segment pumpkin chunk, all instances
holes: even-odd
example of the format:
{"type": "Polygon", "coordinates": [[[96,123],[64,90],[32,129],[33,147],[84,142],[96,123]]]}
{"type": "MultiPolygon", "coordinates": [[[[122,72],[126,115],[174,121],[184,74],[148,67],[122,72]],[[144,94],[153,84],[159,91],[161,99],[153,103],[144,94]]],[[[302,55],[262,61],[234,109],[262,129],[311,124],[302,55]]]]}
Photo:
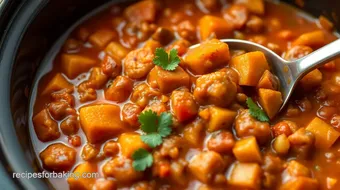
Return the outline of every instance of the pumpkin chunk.
{"type": "Polygon", "coordinates": [[[226,129],[231,128],[232,125],[235,118],[237,114],[236,112],[227,109],[216,107],[217,106],[213,106],[205,109],[208,109],[206,110],[202,110],[199,115],[203,118],[205,118],[204,114],[207,110],[209,114],[207,120],[208,120],[207,129],[210,132],[216,131],[222,129],[226,129]]]}
{"type": "Polygon", "coordinates": [[[115,31],[110,30],[106,29],[101,29],[103,30],[99,30],[91,35],[89,38],[90,43],[94,45],[96,47],[103,48],[111,41],[115,38],[117,38],[117,33],[116,35],[115,31]]]}
{"type": "Polygon", "coordinates": [[[107,54],[111,56],[115,59],[120,61],[127,55],[129,51],[123,46],[120,44],[116,42],[112,42],[110,43],[106,46],[105,51],[107,54]]]}
{"type": "Polygon", "coordinates": [[[283,177],[287,180],[293,179],[293,178],[302,176],[307,177],[311,177],[311,173],[310,169],[305,166],[297,161],[296,160],[292,160],[287,163],[287,166],[283,174],[283,177]]]}
{"type": "Polygon", "coordinates": [[[68,178],[67,181],[69,185],[71,190],[74,189],[78,189],[91,190],[96,180],[95,176],[91,176],[91,178],[87,178],[90,174],[96,173],[98,171],[97,168],[97,164],[95,163],[85,162],[78,165],[73,172],[74,175],[68,178]],[[87,177],[85,178],[81,176],[85,175],[87,177]]]}
{"type": "Polygon", "coordinates": [[[331,147],[333,145],[340,135],[340,133],[337,131],[331,126],[319,118],[317,117],[316,117],[307,125],[306,130],[309,131],[314,134],[315,138],[315,147],[318,148],[323,149],[327,149],[331,147]]]}
{"type": "Polygon", "coordinates": [[[178,67],[173,71],[167,71],[158,66],[155,66],[151,71],[148,76],[148,82],[152,88],[159,88],[160,91],[164,93],[169,93],[176,89],[180,87],[187,87],[189,88],[190,81],[190,77],[189,76],[180,66],[178,67]]]}
{"type": "Polygon", "coordinates": [[[90,143],[96,143],[104,141],[112,137],[117,135],[125,129],[125,123],[121,121],[120,116],[120,110],[119,106],[106,104],[101,105],[93,105],[81,108],[80,111],[80,121],[87,138],[90,143]]]}
{"type": "Polygon", "coordinates": [[[208,73],[209,72],[213,71],[213,70],[227,65],[230,58],[229,48],[227,44],[220,41],[216,39],[214,39],[201,43],[201,45],[188,51],[186,56],[184,59],[185,65],[195,74],[199,74],[199,75],[208,73]]]}
{"type": "Polygon", "coordinates": [[[260,88],[258,92],[259,96],[259,101],[261,105],[267,114],[270,119],[272,119],[278,112],[283,102],[281,92],[269,89],[266,89],[260,88]]]}
{"type": "Polygon", "coordinates": [[[236,143],[233,149],[233,152],[237,160],[241,162],[256,162],[260,163],[262,159],[260,150],[255,137],[253,136],[251,137],[245,138],[238,141],[236,143]]]}
{"type": "Polygon", "coordinates": [[[203,182],[206,183],[210,182],[214,176],[216,174],[223,171],[224,167],[223,159],[222,159],[221,155],[213,151],[205,151],[207,152],[202,152],[192,158],[189,164],[189,169],[192,174],[198,179],[203,182]]]}
{"type": "Polygon", "coordinates": [[[325,37],[324,33],[320,30],[318,31],[317,31],[305,33],[301,35],[293,42],[293,46],[300,45],[302,45],[312,47],[318,47],[322,46],[326,44],[325,37]]]}
{"type": "Polygon", "coordinates": [[[247,189],[258,190],[260,189],[261,179],[261,169],[259,165],[255,163],[236,163],[233,168],[229,176],[229,181],[228,179],[229,184],[236,188],[241,189],[247,189]]]}
{"type": "Polygon", "coordinates": [[[256,14],[263,15],[265,10],[265,8],[264,1],[262,0],[236,0],[235,3],[238,4],[242,4],[247,7],[247,9],[251,12],[256,14]]]}
{"type": "Polygon", "coordinates": [[[204,136],[204,122],[201,120],[196,120],[190,123],[186,126],[185,127],[183,131],[183,136],[189,144],[195,147],[199,147],[202,144],[203,140],[202,140],[204,136]]]}
{"type": "Polygon", "coordinates": [[[65,73],[68,78],[73,79],[79,75],[80,74],[86,72],[91,68],[96,65],[97,61],[83,56],[72,54],[63,54],[61,57],[61,66],[63,73],[65,73]]]}
{"type": "Polygon", "coordinates": [[[251,52],[240,55],[232,58],[230,63],[232,67],[238,71],[240,79],[239,80],[239,85],[252,86],[256,86],[258,83],[261,77],[266,70],[269,70],[269,66],[264,54],[262,52],[258,51],[253,51],[255,52],[251,52]]]}
{"type": "Polygon", "coordinates": [[[65,89],[73,90],[73,85],[67,81],[63,75],[59,73],[57,73],[51,80],[44,89],[42,93],[40,94],[45,95],[47,95],[52,93],[53,92],[65,89]]]}
{"type": "Polygon", "coordinates": [[[301,177],[303,176],[295,178],[294,178],[281,186],[279,189],[280,190],[315,190],[319,189],[319,185],[318,180],[307,177],[301,177]]]}
{"type": "Polygon", "coordinates": [[[216,39],[213,39],[208,41],[204,42],[199,46],[195,48],[189,50],[185,58],[184,59],[185,65],[195,74],[199,74],[199,75],[208,73],[220,67],[227,65],[230,58],[229,48],[227,44],[220,41],[216,39]]]}
{"type": "Polygon", "coordinates": [[[213,35],[214,34],[215,34],[217,38],[223,38],[228,37],[230,36],[233,29],[233,25],[225,20],[219,17],[212,16],[208,15],[204,16],[199,20],[199,22],[200,36],[202,41],[207,39],[213,35]]]}
{"type": "Polygon", "coordinates": [[[124,133],[119,136],[118,141],[121,147],[121,149],[122,155],[128,158],[131,158],[132,154],[136,151],[141,148],[148,149],[148,145],[147,145],[141,140],[141,136],[137,133],[124,133]]]}
{"type": "Polygon", "coordinates": [[[257,88],[262,88],[274,90],[278,90],[279,84],[279,82],[277,78],[268,70],[266,70],[263,74],[257,86],[257,88]]]}
{"type": "Polygon", "coordinates": [[[124,14],[128,19],[129,21],[139,23],[144,21],[147,22],[152,22],[154,21],[156,17],[156,13],[157,9],[156,1],[146,0],[145,1],[141,1],[137,3],[131,5],[125,9],[124,14]]]}

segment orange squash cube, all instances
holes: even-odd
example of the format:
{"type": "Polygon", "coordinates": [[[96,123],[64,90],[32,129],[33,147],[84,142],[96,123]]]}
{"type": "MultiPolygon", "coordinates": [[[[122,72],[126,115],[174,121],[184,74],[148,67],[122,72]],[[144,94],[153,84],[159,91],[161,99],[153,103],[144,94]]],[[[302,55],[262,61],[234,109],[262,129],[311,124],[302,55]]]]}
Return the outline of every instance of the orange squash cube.
{"type": "Polygon", "coordinates": [[[103,104],[99,105],[92,105],[80,108],[80,121],[83,131],[84,131],[88,141],[91,143],[96,143],[104,141],[121,133],[127,125],[120,119],[120,110],[119,106],[107,104],[103,104]]]}
{"type": "Polygon", "coordinates": [[[192,175],[193,175],[199,180],[204,183],[210,183],[214,175],[223,171],[224,167],[224,163],[222,158],[221,155],[213,151],[205,151],[196,155],[191,159],[189,163],[188,168],[192,175]]]}
{"type": "Polygon", "coordinates": [[[165,93],[169,93],[174,90],[180,87],[185,87],[189,88],[190,82],[190,77],[180,66],[178,67],[173,71],[167,71],[158,66],[155,66],[150,72],[148,76],[148,82],[152,88],[158,88],[161,92],[165,93]]]}
{"type": "Polygon", "coordinates": [[[68,78],[73,79],[83,72],[86,72],[91,68],[96,65],[97,61],[83,56],[70,54],[64,54],[62,55],[61,56],[61,68],[63,72],[68,78]]]}
{"type": "Polygon", "coordinates": [[[128,158],[131,158],[132,154],[140,148],[149,149],[148,145],[144,143],[141,139],[141,135],[137,133],[124,133],[119,136],[118,141],[120,145],[121,149],[122,155],[128,158]]]}
{"type": "Polygon", "coordinates": [[[201,44],[201,45],[188,51],[184,59],[185,65],[195,74],[202,75],[213,71],[214,69],[225,66],[227,65],[229,60],[230,60],[230,54],[228,45],[216,39],[211,39],[213,40],[206,41],[202,43],[201,44]]]}
{"type": "Polygon", "coordinates": [[[279,82],[277,78],[268,70],[266,70],[263,74],[259,81],[258,86],[257,84],[257,88],[262,88],[274,90],[278,90],[279,84],[279,82]]]}
{"type": "Polygon", "coordinates": [[[312,47],[318,47],[322,46],[326,44],[325,35],[322,30],[320,30],[312,32],[306,33],[305,33],[301,35],[293,42],[293,46],[300,45],[302,45],[312,47]]]}
{"type": "Polygon", "coordinates": [[[316,117],[307,125],[306,130],[311,132],[314,134],[315,138],[315,147],[318,148],[323,149],[327,149],[331,147],[333,145],[340,135],[340,133],[337,131],[331,126],[324,121],[317,117],[316,117]]]}
{"type": "Polygon", "coordinates": [[[247,9],[251,12],[256,14],[263,15],[265,10],[265,4],[263,0],[236,0],[235,3],[238,4],[242,4],[247,7],[247,9]]]}
{"type": "Polygon", "coordinates": [[[270,119],[274,118],[274,117],[278,112],[283,102],[281,92],[269,89],[266,89],[260,88],[258,92],[259,96],[259,101],[264,110],[267,114],[270,119]]]}
{"type": "Polygon", "coordinates": [[[73,91],[74,87],[71,83],[68,82],[62,74],[58,73],[51,79],[51,80],[44,89],[41,95],[47,95],[52,93],[53,92],[58,91],[64,89],[68,89],[73,91]]]}
{"type": "Polygon", "coordinates": [[[250,86],[256,86],[261,78],[261,77],[266,70],[269,70],[269,66],[265,56],[262,52],[258,51],[254,51],[256,52],[251,52],[240,55],[232,58],[230,63],[231,67],[232,67],[238,71],[239,75],[239,85],[250,86]]]}
{"type": "Polygon", "coordinates": [[[145,1],[140,1],[137,3],[135,3],[126,8],[124,12],[125,17],[128,18],[129,21],[138,23],[145,22],[151,23],[155,21],[156,15],[157,6],[156,1],[148,0],[143,0],[145,1]]]}
{"type": "Polygon", "coordinates": [[[96,47],[103,48],[111,41],[118,37],[115,31],[107,29],[101,29],[103,30],[99,30],[92,34],[89,38],[89,42],[96,47]]]}
{"type": "Polygon", "coordinates": [[[319,189],[319,185],[318,180],[307,177],[299,177],[295,178],[292,178],[294,179],[290,180],[284,184],[278,189],[280,190],[317,190],[319,189]]]}
{"type": "MultiPolygon", "coordinates": [[[[207,130],[210,132],[216,131],[222,129],[229,129],[231,128],[237,114],[236,112],[231,110],[214,106],[207,108],[209,112],[209,117],[207,118],[208,122],[206,126],[207,126],[207,130]]],[[[205,110],[202,110],[199,115],[204,117],[205,110]]]]}
{"type": "Polygon", "coordinates": [[[245,189],[258,190],[260,189],[261,181],[261,170],[260,166],[256,163],[235,163],[229,176],[229,177],[228,181],[230,185],[238,189],[245,189]]]}
{"type": "Polygon", "coordinates": [[[307,177],[311,177],[311,173],[310,169],[302,164],[295,160],[292,160],[287,163],[287,166],[284,172],[284,177],[288,179],[291,178],[302,176],[307,177]]]}
{"type": "Polygon", "coordinates": [[[112,42],[110,43],[106,46],[105,51],[107,54],[111,56],[117,60],[121,61],[129,52],[127,49],[117,42],[112,42]]]}
{"type": "MultiPolygon", "coordinates": [[[[98,172],[96,163],[85,162],[78,165],[73,172],[73,175],[67,179],[67,181],[69,185],[71,190],[82,189],[87,190],[91,190],[96,180],[96,177],[94,174],[98,172]],[[89,177],[91,178],[85,178],[81,175],[86,175],[86,176],[90,175],[90,173],[94,175],[89,177]]],[[[99,173],[98,175],[97,177],[99,177],[99,173]]]]}
{"type": "Polygon", "coordinates": [[[260,150],[255,137],[253,136],[245,138],[244,138],[236,142],[236,143],[233,149],[233,152],[237,160],[241,162],[256,162],[261,163],[262,159],[260,150]]]}
{"type": "Polygon", "coordinates": [[[207,39],[212,35],[215,34],[217,38],[225,38],[230,36],[232,31],[233,31],[233,24],[229,23],[225,20],[219,17],[212,16],[208,15],[204,16],[199,20],[199,27],[201,40],[203,41],[207,39]]]}

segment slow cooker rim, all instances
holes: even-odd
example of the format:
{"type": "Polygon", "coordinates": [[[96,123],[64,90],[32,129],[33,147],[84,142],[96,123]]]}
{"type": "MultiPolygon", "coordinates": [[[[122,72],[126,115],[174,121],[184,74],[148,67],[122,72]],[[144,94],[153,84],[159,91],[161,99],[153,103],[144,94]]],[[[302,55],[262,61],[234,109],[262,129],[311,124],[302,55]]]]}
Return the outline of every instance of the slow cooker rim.
{"type": "MultiPolygon", "coordinates": [[[[0,53],[0,86],[4,89],[0,91],[0,103],[1,107],[0,122],[0,144],[1,150],[5,158],[4,162],[8,164],[11,172],[21,173],[30,172],[34,172],[31,164],[25,158],[22,148],[19,143],[18,137],[14,128],[13,119],[11,114],[10,99],[10,93],[12,70],[20,43],[28,27],[48,2],[47,0],[41,1],[24,1],[17,7],[9,22],[3,35],[0,53]]],[[[17,178],[19,179],[14,179],[20,183],[14,183],[19,187],[29,189],[48,189],[47,185],[40,179],[17,178]]]]}
{"type": "MultiPolygon", "coordinates": [[[[12,170],[11,172],[34,172],[30,164],[25,158],[24,152],[17,153],[17,150],[23,150],[19,143],[17,135],[14,129],[13,120],[11,113],[10,100],[10,95],[11,77],[13,66],[18,48],[21,41],[30,23],[33,21],[49,0],[41,0],[39,1],[24,1],[18,9],[18,10],[12,18],[5,31],[2,39],[11,39],[7,41],[1,41],[2,48],[0,50],[0,86],[3,88],[0,91],[0,105],[2,105],[0,109],[0,148],[5,156],[6,161],[10,166],[12,170]],[[24,168],[29,168],[32,170],[24,170],[24,168]],[[17,138],[13,139],[14,134],[17,138]],[[19,166],[18,161],[22,162],[19,166]]],[[[47,189],[47,185],[42,180],[32,179],[17,179],[22,186],[28,189],[47,189]]],[[[0,17],[1,15],[1,7],[0,9],[0,17]]],[[[6,1],[10,0],[3,0],[6,1]]]]}

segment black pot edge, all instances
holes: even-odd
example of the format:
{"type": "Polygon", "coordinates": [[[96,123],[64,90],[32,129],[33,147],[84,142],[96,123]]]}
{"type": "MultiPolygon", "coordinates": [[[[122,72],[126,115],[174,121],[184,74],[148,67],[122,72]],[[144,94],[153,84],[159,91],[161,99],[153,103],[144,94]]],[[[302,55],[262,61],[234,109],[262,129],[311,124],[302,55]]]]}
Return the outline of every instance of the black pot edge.
{"type": "MultiPolygon", "coordinates": [[[[22,149],[17,141],[16,135],[12,121],[11,122],[12,116],[10,112],[10,99],[9,95],[10,87],[10,82],[12,67],[11,63],[15,60],[14,56],[24,33],[30,23],[36,16],[48,0],[41,0],[38,2],[25,2],[20,5],[25,4],[25,7],[21,6],[20,9],[20,13],[17,11],[11,20],[5,31],[0,31],[0,34],[5,37],[1,39],[9,39],[7,42],[0,41],[1,48],[0,57],[0,84],[1,88],[0,93],[0,114],[0,147],[2,150],[2,154],[0,151],[1,160],[12,167],[13,170],[8,172],[19,171],[15,169],[24,168],[28,168],[28,170],[19,170],[23,172],[27,171],[29,172],[33,171],[29,162],[25,160],[25,156],[22,152],[18,153],[17,152],[22,149]],[[12,150],[17,151],[11,153],[12,150]],[[4,158],[7,160],[2,160],[4,158]]],[[[46,184],[38,184],[43,182],[40,180],[37,182],[25,179],[15,180],[15,184],[20,185],[30,189],[45,189],[47,188],[46,184]]],[[[2,24],[3,12],[8,12],[4,9],[0,8],[0,26],[7,26],[2,24]]],[[[6,189],[2,184],[3,179],[0,173],[0,186],[0,187],[6,189]]],[[[12,175],[5,176],[14,184],[12,175]]],[[[9,0],[3,0],[2,2],[8,6],[10,5],[9,0]]],[[[0,166],[0,171],[1,173],[1,164],[0,166]]]]}
{"type": "MultiPolygon", "coordinates": [[[[12,176],[14,172],[20,173],[33,172],[32,164],[27,161],[20,145],[11,119],[12,119],[10,103],[10,95],[11,77],[13,63],[22,38],[25,33],[28,26],[40,11],[46,4],[48,0],[44,0],[40,1],[24,1],[20,3],[16,9],[5,30],[2,39],[6,39],[2,44],[0,58],[0,85],[2,90],[0,90],[0,132],[0,146],[3,158],[0,160],[7,165],[8,173],[7,180],[2,182],[9,185],[10,189],[48,189],[47,185],[40,179],[33,179],[21,178],[17,179],[12,176]]],[[[11,0],[8,0],[6,4],[11,0]]]]}
{"type": "MultiPolygon", "coordinates": [[[[13,14],[9,15],[10,20],[7,24],[6,29],[2,35],[0,54],[0,85],[3,90],[0,90],[0,151],[0,159],[2,163],[7,170],[7,177],[5,173],[6,180],[0,179],[0,189],[5,186],[1,186],[2,181],[9,184],[7,189],[48,189],[53,187],[43,179],[39,179],[13,178],[13,172],[20,173],[31,173],[36,172],[32,167],[32,163],[25,159],[25,155],[20,143],[14,127],[10,104],[11,97],[10,96],[11,81],[13,65],[15,61],[18,49],[28,27],[48,2],[50,0],[40,0],[36,1],[24,1],[15,8],[13,14]],[[15,184],[16,188],[12,188],[15,184]]],[[[107,3],[95,8],[87,14],[83,16],[74,24],[68,29],[66,33],[62,34],[56,42],[57,42],[65,38],[65,35],[69,33],[71,29],[104,9],[110,4],[122,2],[123,0],[109,0],[107,3]]],[[[55,49],[59,45],[55,42],[51,49],[55,49]]],[[[1,7],[0,5],[0,16],[2,16],[1,7]]],[[[0,178],[1,176],[1,162],[0,164],[0,178]]],[[[51,50],[46,54],[47,55],[51,54],[51,50]]],[[[9,3],[10,0],[3,0],[9,3]]],[[[127,2],[135,0],[126,0],[127,2]]],[[[32,90],[29,95],[32,96],[32,90]]]]}

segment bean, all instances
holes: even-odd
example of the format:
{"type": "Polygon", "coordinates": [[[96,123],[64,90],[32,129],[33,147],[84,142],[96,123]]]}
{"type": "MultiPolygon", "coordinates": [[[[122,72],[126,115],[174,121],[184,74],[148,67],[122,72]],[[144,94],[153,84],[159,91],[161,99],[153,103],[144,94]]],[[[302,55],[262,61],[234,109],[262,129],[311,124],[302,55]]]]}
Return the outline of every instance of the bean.
{"type": "Polygon", "coordinates": [[[275,152],[281,155],[284,155],[288,153],[290,147],[290,143],[286,135],[284,134],[282,134],[280,135],[274,139],[273,146],[273,150],[274,148],[275,152]]]}

